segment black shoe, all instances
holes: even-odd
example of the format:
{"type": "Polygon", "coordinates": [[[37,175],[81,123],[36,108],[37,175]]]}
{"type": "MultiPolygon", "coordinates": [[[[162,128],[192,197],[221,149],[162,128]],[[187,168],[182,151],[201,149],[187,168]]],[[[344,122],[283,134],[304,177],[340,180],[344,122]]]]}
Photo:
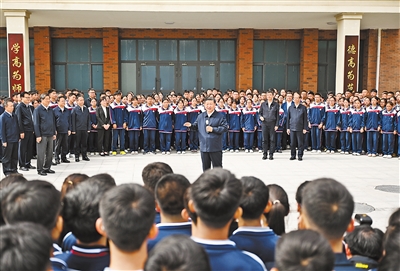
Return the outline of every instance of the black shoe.
{"type": "Polygon", "coordinates": [[[56,160],[55,162],[56,164],[60,164],[60,160],[56,160]]]}
{"type": "Polygon", "coordinates": [[[70,161],[66,159],[62,159],[61,162],[64,163],[70,163],[70,161]]]}
{"type": "Polygon", "coordinates": [[[83,157],[82,160],[89,161],[91,160],[87,157],[83,157]]]}
{"type": "Polygon", "coordinates": [[[44,170],[45,173],[53,174],[56,172],[50,169],[46,169],[48,170],[44,170]]]}
{"type": "Polygon", "coordinates": [[[267,159],[267,155],[268,154],[264,153],[262,159],[262,160],[266,160],[267,159]]]}
{"type": "Polygon", "coordinates": [[[302,161],[303,160],[301,156],[300,158],[299,156],[298,161],[302,161]]]}
{"type": "Polygon", "coordinates": [[[290,157],[290,160],[295,160],[297,158],[295,157],[290,157]]]}
{"type": "Polygon", "coordinates": [[[36,169],[36,167],[31,165],[27,166],[25,166],[29,169],[36,169]]]}
{"type": "Polygon", "coordinates": [[[269,160],[274,160],[273,156],[271,156],[270,155],[269,160]]]}
{"type": "Polygon", "coordinates": [[[58,164],[56,162],[52,162],[52,165],[55,166],[58,164]]]}
{"type": "Polygon", "coordinates": [[[47,176],[47,173],[44,171],[38,171],[38,175],[45,176],[47,176]]]}
{"type": "Polygon", "coordinates": [[[37,156],[35,155],[31,157],[33,158],[31,159],[37,159],[37,156]]]}
{"type": "Polygon", "coordinates": [[[75,158],[75,162],[80,162],[80,159],[79,158],[75,158]]]}
{"type": "Polygon", "coordinates": [[[29,169],[25,167],[20,167],[20,170],[23,171],[29,171],[29,169]]]}

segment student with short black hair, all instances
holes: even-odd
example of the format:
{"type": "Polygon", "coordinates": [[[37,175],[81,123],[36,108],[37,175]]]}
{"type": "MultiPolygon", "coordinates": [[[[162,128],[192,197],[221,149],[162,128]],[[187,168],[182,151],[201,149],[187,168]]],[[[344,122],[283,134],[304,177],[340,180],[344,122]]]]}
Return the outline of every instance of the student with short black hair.
{"type": "Polygon", "coordinates": [[[159,211],[161,219],[161,223],[157,224],[158,232],[159,232],[157,238],[148,241],[148,252],[161,240],[167,236],[174,234],[184,234],[190,236],[191,234],[191,222],[188,222],[188,217],[183,217],[182,213],[185,207],[184,204],[184,195],[190,184],[187,178],[179,174],[167,174],[160,178],[160,179],[157,183],[155,190],[156,204],[157,211],[159,211]]]}
{"type": "Polygon", "coordinates": [[[161,240],[149,254],[149,256],[144,268],[144,271],[162,271],[166,270],[183,271],[187,270],[196,271],[211,271],[211,269],[208,257],[203,247],[196,243],[187,236],[183,235],[172,235],[161,240]]]}
{"type": "MultiPolygon", "coordinates": [[[[305,187],[310,181],[303,181],[305,182],[301,183],[297,189],[295,196],[295,197],[297,204],[297,210],[301,215],[302,210],[302,206],[301,208],[302,202],[302,198],[303,198],[302,194],[305,187]]],[[[303,226],[299,218],[298,219],[298,229],[304,229],[304,224],[303,226]]]]}
{"type": "Polygon", "coordinates": [[[229,239],[235,242],[238,248],[255,254],[267,265],[274,261],[275,247],[279,237],[268,227],[261,225],[262,215],[269,212],[271,208],[271,203],[269,200],[269,189],[261,180],[255,177],[246,176],[241,178],[241,182],[243,187],[243,192],[240,205],[243,211],[242,215],[238,220],[239,228],[233,232],[233,234],[229,239]]]}
{"type": "Polygon", "coordinates": [[[344,237],[346,252],[347,257],[354,263],[356,267],[367,269],[377,268],[378,262],[382,256],[382,245],[384,233],[379,229],[373,228],[369,225],[362,225],[355,227],[353,231],[349,233],[344,237]]]}
{"type": "Polygon", "coordinates": [[[288,196],[285,190],[280,186],[276,184],[271,184],[267,186],[269,190],[269,199],[272,203],[271,209],[265,215],[268,225],[278,236],[282,235],[285,231],[285,217],[289,214],[290,208],[289,203],[288,196]]]}
{"type": "Polygon", "coordinates": [[[206,171],[193,183],[189,189],[189,195],[188,212],[192,220],[192,239],[203,246],[208,254],[211,266],[213,270],[266,270],[263,262],[255,255],[249,252],[242,251],[236,247],[234,242],[228,240],[228,232],[232,220],[240,217],[243,210],[239,207],[243,189],[241,182],[230,172],[221,168],[215,168],[206,171]]]}
{"type": "Polygon", "coordinates": [[[39,271],[43,271],[50,270],[49,254],[52,246],[52,240],[49,231],[41,225],[39,224],[25,222],[23,223],[17,223],[13,225],[7,225],[0,227],[0,270],[5,271],[28,271],[32,270],[39,271]]]}
{"type": "Polygon", "coordinates": [[[97,230],[98,228],[101,234],[109,239],[110,253],[110,267],[106,270],[139,270],[143,269],[147,256],[147,239],[152,239],[156,237],[157,233],[157,229],[154,223],[155,210],[155,203],[154,196],[145,188],[137,184],[123,184],[113,188],[105,193],[100,203],[100,217],[96,223],[97,230]]]}
{"type": "Polygon", "coordinates": [[[396,225],[400,226],[400,208],[396,208],[398,209],[390,215],[392,216],[389,217],[388,225],[390,226],[394,226],[396,225]]]}
{"type": "Polygon", "coordinates": [[[333,271],[335,257],[327,240],[319,233],[311,230],[298,230],[283,235],[278,241],[276,249],[276,255],[275,268],[272,268],[271,271],[333,271]]]}
{"type": "Polygon", "coordinates": [[[398,271],[400,264],[400,226],[397,224],[393,225],[389,225],[383,239],[383,256],[379,263],[378,271],[398,271]]]}

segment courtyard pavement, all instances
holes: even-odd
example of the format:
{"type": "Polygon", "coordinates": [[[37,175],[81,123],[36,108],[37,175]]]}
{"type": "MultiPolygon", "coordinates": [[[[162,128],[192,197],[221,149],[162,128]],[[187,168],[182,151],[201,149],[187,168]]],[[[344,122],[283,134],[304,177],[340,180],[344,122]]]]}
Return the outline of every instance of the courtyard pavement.
{"type": "MultiPolygon", "coordinates": [[[[400,196],[398,188],[399,184],[400,162],[397,158],[387,159],[377,157],[357,156],[337,154],[313,154],[306,151],[303,161],[289,161],[290,151],[288,150],[281,153],[276,153],[273,161],[261,159],[262,153],[223,153],[223,166],[234,173],[238,177],[251,175],[259,178],[267,184],[278,184],[284,188],[288,194],[291,210],[286,222],[288,231],[297,228],[297,217],[295,195],[296,190],[300,183],[306,180],[311,180],[322,177],[333,178],[342,183],[347,187],[353,196],[356,203],[355,213],[366,213],[373,218],[373,226],[385,231],[390,214],[400,206],[400,196]],[[393,185],[397,192],[385,192],[374,189],[381,185],[393,185]]],[[[202,172],[200,153],[177,154],[173,151],[170,156],[159,153],[155,155],[131,154],[105,157],[95,156],[90,156],[91,162],[82,161],[78,163],[71,159],[69,164],[63,164],[51,167],[57,173],[46,176],[38,176],[36,169],[28,172],[21,172],[28,180],[39,179],[51,182],[59,190],[65,177],[72,173],[84,173],[90,176],[99,173],[108,173],[113,176],[118,184],[134,182],[142,185],[141,171],[149,163],[159,161],[168,163],[175,173],[183,174],[193,183],[202,172]]],[[[36,166],[36,160],[32,160],[32,164],[36,166]]]]}

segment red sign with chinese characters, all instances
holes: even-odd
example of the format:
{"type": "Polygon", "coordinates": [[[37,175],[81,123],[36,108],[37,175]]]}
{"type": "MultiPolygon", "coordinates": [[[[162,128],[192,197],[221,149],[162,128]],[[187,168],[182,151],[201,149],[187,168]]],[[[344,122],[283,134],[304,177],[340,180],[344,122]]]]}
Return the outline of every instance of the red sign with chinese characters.
{"type": "Polygon", "coordinates": [[[9,87],[10,97],[16,92],[21,92],[25,90],[24,81],[25,83],[24,72],[24,57],[23,38],[23,34],[8,34],[8,45],[9,67],[9,87]]]}
{"type": "Polygon", "coordinates": [[[344,91],[348,90],[354,91],[358,91],[358,66],[359,46],[358,42],[359,38],[358,36],[345,36],[345,51],[344,74],[344,91]]]}

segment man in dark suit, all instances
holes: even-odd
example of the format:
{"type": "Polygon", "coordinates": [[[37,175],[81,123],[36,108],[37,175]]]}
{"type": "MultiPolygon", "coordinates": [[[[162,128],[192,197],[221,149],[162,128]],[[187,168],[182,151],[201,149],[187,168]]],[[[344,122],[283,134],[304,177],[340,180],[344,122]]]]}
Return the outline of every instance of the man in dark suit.
{"type": "Polygon", "coordinates": [[[96,98],[96,91],[92,88],[91,87],[88,91],[88,97],[85,101],[84,104],[88,109],[91,105],[91,100],[95,98],[96,98]]]}
{"type": "Polygon", "coordinates": [[[259,111],[259,117],[262,122],[263,151],[263,155],[262,159],[266,161],[268,154],[268,148],[269,150],[269,160],[273,160],[273,156],[276,146],[275,142],[276,132],[278,128],[279,122],[279,112],[280,108],[279,103],[273,101],[273,91],[268,89],[267,96],[267,100],[261,104],[259,111]]]}
{"type": "MultiPolygon", "coordinates": [[[[288,90],[286,94],[285,101],[282,105],[281,107],[285,113],[286,119],[288,114],[288,109],[289,109],[293,102],[293,94],[292,92],[288,90]]],[[[288,134],[287,133],[283,133],[282,136],[282,149],[285,150],[286,150],[288,143],[290,143],[290,138],[288,134]]],[[[287,119],[286,122],[287,124],[287,119]]]]}
{"type": "Polygon", "coordinates": [[[99,150],[101,156],[108,155],[108,152],[110,148],[111,123],[110,118],[108,103],[106,97],[102,97],[100,102],[100,106],[96,109],[97,124],[98,136],[98,152],[99,150]]]}
{"type": "Polygon", "coordinates": [[[79,159],[80,152],[82,155],[82,160],[89,161],[91,160],[87,156],[87,148],[88,134],[90,131],[90,117],[88,109],[84,104],[84,97],[80,95],[77,99],[77,105],[72,111],[71,120],[72,126],[71,133],[76,135],[75,154],[75,161],[77,162],[81,161],[79,159]]]}
{"type": "Polygon", "coordinates": [[[294,99],[294,103],[290,107],[288,111],[287,124],[287,134],[290,135],[291,141],[291,155],[290,160],[296,160],[296,146],[298,150],[298,160],[302,162],[303,152],[304,134],[308,131],[306,131],[308,123],[307,114],[307,110],[305,106],[300,103],[300,96],[297,92],[293,94],[294,99]]]}

